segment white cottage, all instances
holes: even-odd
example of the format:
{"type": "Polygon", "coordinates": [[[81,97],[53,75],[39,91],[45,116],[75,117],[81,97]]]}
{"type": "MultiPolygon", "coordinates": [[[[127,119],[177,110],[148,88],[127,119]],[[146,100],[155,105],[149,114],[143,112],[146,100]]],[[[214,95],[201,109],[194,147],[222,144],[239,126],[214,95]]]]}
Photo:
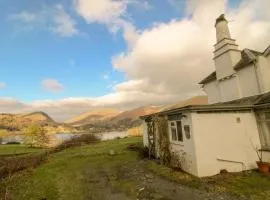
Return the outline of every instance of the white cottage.
{"type": "Polygon", "coordinates": [[[178,155],[183,170],[198,177],[211,176],[219,173],[223,170],[230,172],[237,172],[256,168],[256,162],[258,158],[255,150],[257,147],[263,149],[263,160],[270,162],[270,71],[270,46],[263,53],[252,50],[246,49],[239,51],[234,39],[231,39],[227,21],[223,14],[216,20],[217,44],[215,45],[214,58],[216,70],[202,81],[200,83],[207,94],[209,99],[209,105],[188,105],[141,117],[144,121],[144,145],[149,147],[154,148],[154,155],[159,158],[160,152],[156,145],[159,139],[155,122],[153,116],[163,116],[168,120],[169,138],[169,146],[171,153],[178,155]]]}

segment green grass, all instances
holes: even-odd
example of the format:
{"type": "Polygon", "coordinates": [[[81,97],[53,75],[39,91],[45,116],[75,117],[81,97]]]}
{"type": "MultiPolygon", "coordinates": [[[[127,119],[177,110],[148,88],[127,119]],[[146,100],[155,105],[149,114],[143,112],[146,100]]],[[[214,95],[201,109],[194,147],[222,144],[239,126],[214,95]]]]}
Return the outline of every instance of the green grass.
{"type": "Polygon", "coordinates": [[[256,171],[251,171],[240,173],[231,173],[213,176],[214,177],[198,178],[187,174],[181,171],[177,171],[165,166],[157,164],[154,162],[148,162],[147,168],[156,174],[169,180],[191,187],[198,189],[214,192],[221,193],[228,193],[234,196],[239,197],[244,197],[256,200],[263,200],[270,199],[270,174],[268,177],[256,171]]]}
{"type": "Polygon", "coordinates": [[[31,148],[25,145],[21,144],[13,144],[11,145],[0,145],[0,156],[7,155],[18,154],[22,154],[38,152],[42,151],[44,149],[35,148],[31,148]]]}
{"type": "Polygon", "coordinates": [[[49,159],[48,162],[37,168],[17,174],[0,184],[0,188],[8,187],[12,199],[29,200],[33,199],[33,200],[45,198],[52,200],[57,199],[79,200],[80,199],[100,199],[100,195],[103,193],[100,189],[105,187],[102,182],[106,183],[110,178],[109,182],[113,185],[115,190],[121,190],[130,192],[130,195],[136,194],[129,189],[134,183],[126,180],[119,180],[119,167],[124,163],[131,165],[137,161],[137,152],[126,151],[126,148],[128,144],[141,142],[141,138],[131,138],[127,139],[111,141],[69,149],[63,151],[52,155],[49,159]],[[112,150],[117,154],[113,155],[109,155],[109,150],[112,150]]]}
{"type": "MultiPolygon", "coordinates": [[[[10,199],[31,200],[35,200],[45,198],[51,200],[59,200],[103,199],[107,196],[115,197],[111,199],[121,199],[118,195],[126,195],[132,199],[136,199],[139,182],[135,180],[135,177],[129,176],[129,172],[138,164],[137,152],[127,150],[126,147],[130,144],[136,144],[141,145],[141,138],[129,138],[119,140],[109,141],[67,149],[49,156],[48,160],[40,166],[34,169],[25,170],[21,172],[17,173],[1,182],[0,183],[0,199],[6,191],[10,199]],[[109,155],[110,150],[114,151],[116,155],[109,155]]],[[[180,171],[175,171],[165,166],[159,165],[152,161],[145,161],[143,165],[139,165],[145,174],[152,172],[157,175],[173,182],[176,184],[183,185],[205,191],[220,193],[228,193],[238,197],[247,197],[250,199],[270,199],[270,178],[266,177],[255,171],[246,173],[228,174],[220,175],[213,177],[200,179],[189,175],[180,171]]]]}

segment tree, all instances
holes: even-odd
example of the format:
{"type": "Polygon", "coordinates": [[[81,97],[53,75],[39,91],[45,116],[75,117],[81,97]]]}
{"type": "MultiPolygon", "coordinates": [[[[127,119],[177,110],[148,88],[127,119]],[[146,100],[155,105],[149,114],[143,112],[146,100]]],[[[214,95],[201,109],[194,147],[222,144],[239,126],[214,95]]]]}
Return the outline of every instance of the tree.
{"type": "Polygon", "coordinates": [[[25,142],[32,147],[42,147],[46,146],[49,142],[49,138],[44,129],[44,128],[38,125],[29,125],[24,131],[26,138],[25,137],[25,142]]]}

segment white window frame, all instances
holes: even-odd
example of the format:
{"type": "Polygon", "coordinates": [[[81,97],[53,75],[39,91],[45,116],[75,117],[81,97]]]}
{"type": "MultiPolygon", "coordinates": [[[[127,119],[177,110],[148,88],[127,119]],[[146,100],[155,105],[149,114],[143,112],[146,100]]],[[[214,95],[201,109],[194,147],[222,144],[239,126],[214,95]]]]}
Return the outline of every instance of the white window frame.
{"type": "Polygon", "coordinates": [[[265,111],[267,112],[260,112],[258,115],[258,119],[259,127],[260,137],[262,148],[262,149],[269,150],[270,150],[270,118],[266,118],[266,114],[270,115],[270,111],[265,111]]]}
{"type": "Polygon", "coordinates": [[[176,143],[181,144],[184,142],[184,137],[183,122],[180,120],[171,120],[173,121],[169,121],[170,136],[170,140],[172,143],[176,143]],[[178,135],[178,131],[177,122],[180,122],[181,124],[181,128],[182,140],[179,140],[178,135]],[[172,124],[174,124],[174,127],[176,131],[176,140],[173,139],[172,124]]]}

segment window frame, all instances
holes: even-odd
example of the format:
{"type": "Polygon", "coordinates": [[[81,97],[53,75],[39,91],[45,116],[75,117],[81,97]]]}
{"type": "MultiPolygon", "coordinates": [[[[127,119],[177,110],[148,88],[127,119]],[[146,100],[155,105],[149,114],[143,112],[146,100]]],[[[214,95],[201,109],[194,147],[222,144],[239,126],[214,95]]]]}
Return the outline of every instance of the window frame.
{"type": "Polygon", "coordinates": [[[170,141],[174,143],[180,143],[180,144],[184,142],[184,137],[183,132],[184,134],[183,128],[183,124],[182,120],[171,120],[173,121],[169,121],[170,135],[170,141]],[[178,132],[179,127],[178,125],[179,121],[181,124],[181,130],[180,130],[181,132],[178,132]],[[182,135],[181,139],[183,140],[179,140],[179,133],[182,135]],[[171,129],[175,129],[176,132],[175,132],[171,129]],[[172,139],[175,138],[176,138],[176,140],[172,139]],[[174,124],[173,126],[171,125],[174,124]]]}
{"type": "Polygon", "coordinates": [[[265,112],[260,112],[256,115],[258,116],[257,118],[259,130],[260,139],[261,141],[261,145],[263,150],[270,150],[270,115],[270,111],[263,111],[265,112]]]}

